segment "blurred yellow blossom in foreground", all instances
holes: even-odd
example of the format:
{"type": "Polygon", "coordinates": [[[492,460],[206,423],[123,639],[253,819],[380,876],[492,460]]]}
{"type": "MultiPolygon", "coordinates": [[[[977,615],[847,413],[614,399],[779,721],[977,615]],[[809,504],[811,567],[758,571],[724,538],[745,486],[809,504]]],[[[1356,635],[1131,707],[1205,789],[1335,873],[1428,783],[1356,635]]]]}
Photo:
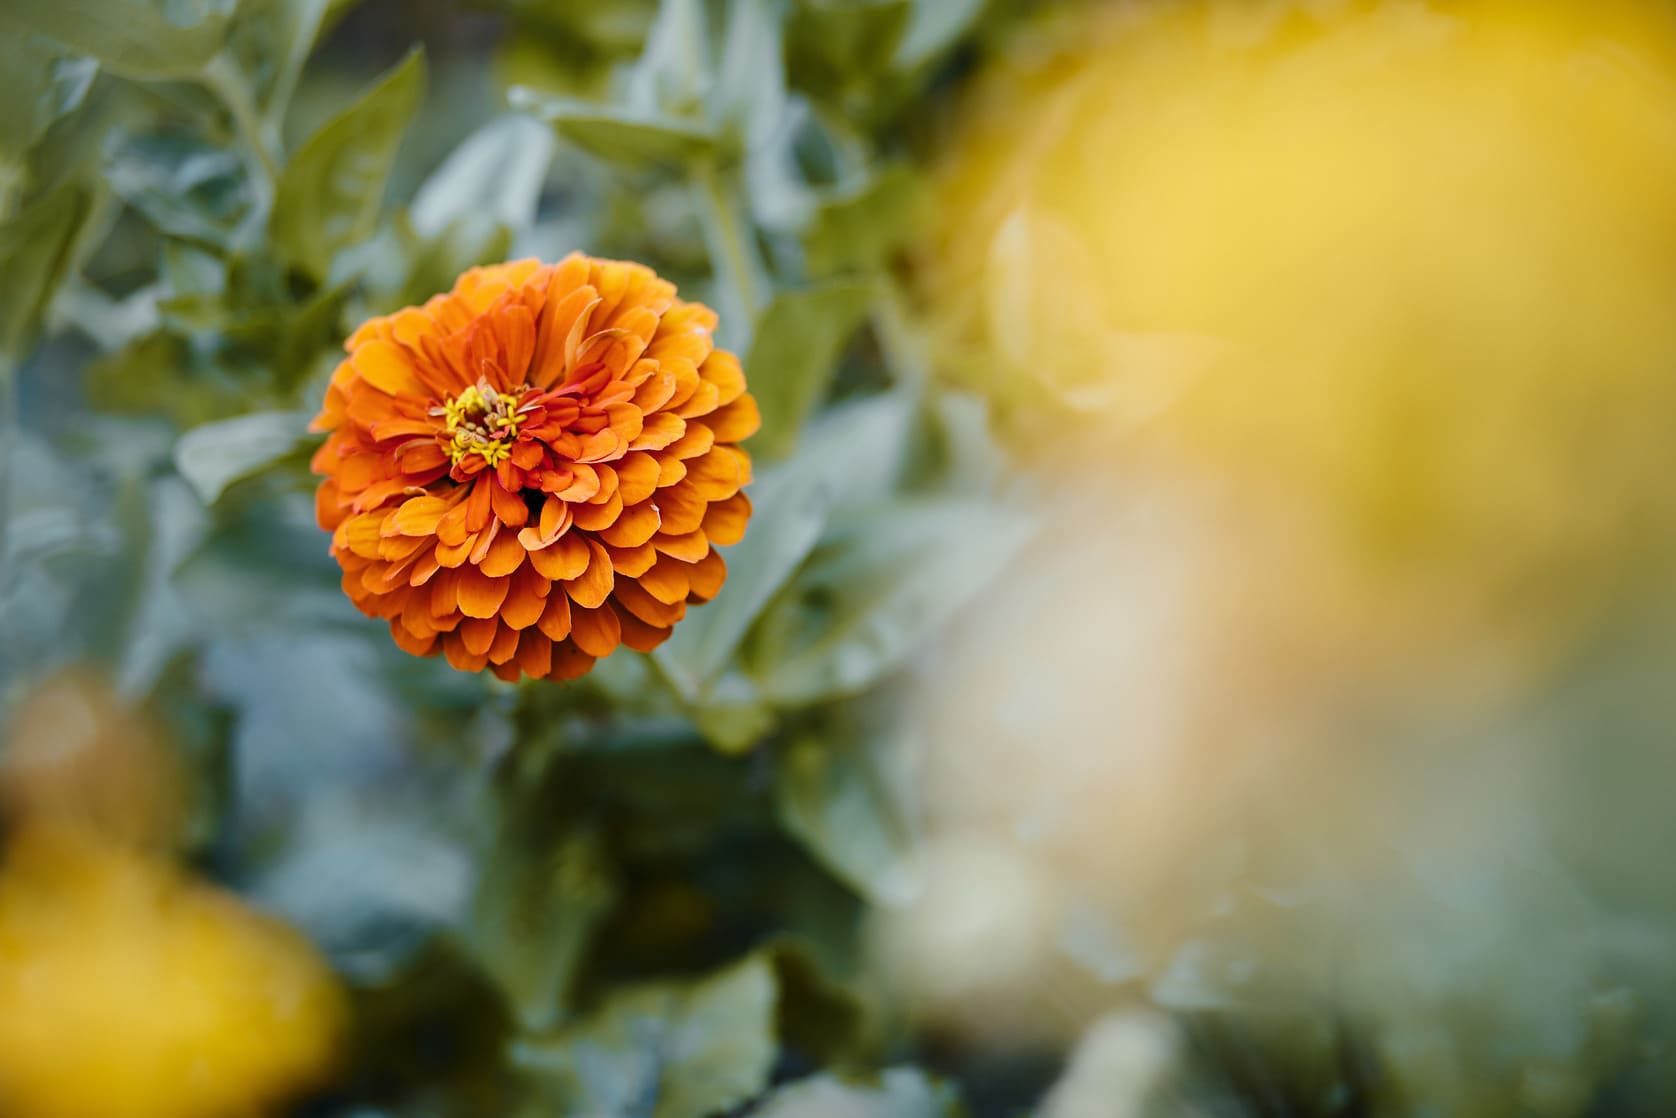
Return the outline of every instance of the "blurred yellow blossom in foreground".
{"type": "Polygon", "coordinates": [[[158,738],[96,678],[70,675],[43,684],[16,718],[0,764],[0,795],[11,824],[0,869],[0,1112],[11,1118],[213,1118],[256,1114],[323,1079],[333,1064],[346,1013],[340,989],[323,961],[300,935],[153,852],[179,809],[178,769],[158,738]]]}
{"type": "MultiPolygon", "coordinates": [[[[1625,1058],[1610,1027],[1626,998],[1611,986],[1611,916],[1571,871],[1621,819],[1563,775],[1625,730],[1598,721],[1574,739],[1542,704],[1615,618],[1655,619],[1676,557],[1676,488],[1668,471],[1676,371],[1676,7],[1637,3],[1160,0],[1079,10],[1067,28],[1045,28],[1038,56],[1004,55],[978,89],[944,167],[937,230],[921,260],[943,368],[987,391],[1034,471],[1028,483],[1042,541],[928,671],[929,885],[915,904],[881,919],[881,955],[921,1013],[983,1036],[1071,1035],[1138,989],[1174,1009],[1298,1009],[1318,1023],[1346,1013],[1376,1043],[1391,1113],[1537,1113],[1535,1098],[1585,1099],[1625,1058]],[[1548,837],[1557,819],[1582,819],[1566,849],[1548,837]],[[946,886],[969,863],[966,892],[946,886]]],[[[1656,784],[1668,765],[1629,738],[1618,763],[1656,784]]],[[[1662,896],[1656,874],[1609,862],[1644,904],[1662,896]]],[[[1275,1016],[1250,1025],[1278,1044],[1316,1043],[1275,1016]]]]}
{"type": "Polygon", "coordinates": [[[1106,441],[1072,476],[1135,474],[1163,460],[1173,472],[1218,474],[1314,511],[1379,575],[1396,574],[1422,603],[1458,590],[1464,608],[1505,624],[1538,625],[1561,603],[1591,604],[1632,576],[1656,578],[1673,551],[1676,491],[1659,467],[1676,398],[1676,210],[1676,11],[1663,4],[1525,0],[1191,3],[1099,5],[1037,56],[1008,56],[978,88],[942,177],[939,233],[927,252],[927,285],[945,332],[944,362],[1008,400],[1029,449],[1062,459],[1077,429],[1106,441]]]}
{"type": "Polygon", "coordinates": [[[178,838],[185,811],[184,774],[178,757],[169,749],[159,729],[145,713],[129,708],[99,676],[72,670],[53,676],[33,688],[13,718],[0,757],[0,811],[9,819],[47,819],[74,824],[126,845],[169,850],[178,838]]]}

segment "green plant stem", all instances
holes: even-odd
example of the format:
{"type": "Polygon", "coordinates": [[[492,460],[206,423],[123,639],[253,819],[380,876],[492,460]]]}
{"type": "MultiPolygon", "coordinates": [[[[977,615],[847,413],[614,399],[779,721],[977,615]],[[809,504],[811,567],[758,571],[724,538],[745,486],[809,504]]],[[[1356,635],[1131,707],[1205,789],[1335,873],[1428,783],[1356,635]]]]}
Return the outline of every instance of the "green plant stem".
{"type": "Polygon", "coordinates": [[[898,383],[913,395],[922,393],[929,379],[930,360],[927,345],[922,335],[912,324],[912,318],[907,307],[907,298],[894,278],[885,277],[880,284],[880,292],[871,305],[870,320],[887,366],[898,383]]]}
{"type": "Polygon", "coordinates": [[[270,196],[280,173],[279,160],[265,137],[266,131],[247,87],[229,55],[221,54],[210,62],[203,72],[203,82],[218,98],[226,108],[248,156],[253,160],[252,166],[270,196]]]}
{"type": "Polygon", "coordinates": [[[706,161],[693,169],[691,179],[698,202],[707,246],[713,268],[720,283],[718,302],[725,298],[719,332],[723,344],[736,350],[744,348],[750,339],[766,287],[766,272],[738,201],[727,188],[717,168],[706,161]]]}
{"type": "MultiPolygon", "coordinates": [[[[20,564],[14,561],[11,518],[12,504],[14,456],[17,452],[17,363],[8,355],[0,352],[0,614],[6,613],[13,594],[13,586],[20,564]]],[[[11,651],[10,647],[0,651],[0,679],[11,675],[11,651]]]]}

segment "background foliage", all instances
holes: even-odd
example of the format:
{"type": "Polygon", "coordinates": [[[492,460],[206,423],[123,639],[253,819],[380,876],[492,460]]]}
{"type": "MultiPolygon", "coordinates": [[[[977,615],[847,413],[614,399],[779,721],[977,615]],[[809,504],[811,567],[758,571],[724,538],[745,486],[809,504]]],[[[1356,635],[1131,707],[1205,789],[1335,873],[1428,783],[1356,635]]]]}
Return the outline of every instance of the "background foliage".
{"type": "Polygon", "coordinates": [[[357,1034],[341,1081],[316,1108],[446,1114],[626,1113],[695,1118],[759,1099],[766,1113],[812,1098],[873,1100],[894,1114],[944,1113],[956,1090],[908,1064],[915,1051],[861,975],[857,932],[868,898],[890,892],[909,834],[868,733],[926,640],[993,577],[1024,531],[986,502],[997,474],[978,406],[933,387],[893,269],[924,205],[916,165],[935,101],[1010,16],[975,1],[382,4],[318,0],[23,0],[0,9],[8,122],[0,138],[6,458],[5,682],[13,704],[62,665],[98,665],[129,702],[160,715],[192,764],[195,823],[182,841],[192,861],[310,934],[353,987],[357,1034]],[[722,312],[722,341],[743,355],[764,414],[752,531],[729,555],[729,586],[654,656],[616,655],[576,687],[512,688],[403,655],[351,609],[312,517],[306,421],[353,325],[444,289],[470,264],[579,250],[647,262],[722,312]]]}
{"type": "MultiPolygon", "coordinates": [[[[1028,827],[1002,810],[1037,777],[986,751],[928,751],[931,715],[910,699],[947,667],[978,696],[1022,696],[1035,750],[1083,697],[1054,690],[1071,659],[1124,701],[1122,650],[1168,661],[1147,601],[1118,595],[1122,562],[1176,566],[1174,521],[1129,521],[1055,539],[1044,474],[1069,487],[1079,466],[999,440],[970,336],[984,299],[1027,370],[1001,418],[1057,439],[1096,412],[1072,362],[1049,361],[1064,303],[1046,227],[965,228],[936,165],[976,73],[1020,59],[1071,5],[1000,0],[5,0],[0,5],[0,464],[0,702],[11,715],[70,668],[94,668],[100,721],[146,723],[186,762],[166,844],[197,872],[298,928],[330,960],[350,1003],[338,1077],[295,1109],[307,1115],[892,1115],[1667,1113],[1671,903],[1642,866],[1670,837],[1654,755],[1665,746],[1667,616],[1629,594],[1589,618],[1512,720],[1559,761],[1540,775],[1555,787],[1623,804],[1623,835],[1596,842],[1601,812],[1556,811],[1508,841],[1487,824],[1510,771],[1449,761],[1436,784],[1490,791],[1455,801],[1468,842],[1417,810],[1391,880],[1335,872],[1319,843],[1278,867],[1257,856],[1268,800],[1224,829],[1219,796],[1241,767],[1231,759],[1160,798],[1137,771],[1051,787],[1028,827]],[[573,685],[510,686],[403,654],[347,601],[313,515],[307,422],[354,326],[445,289],[469,265],[576,251],[643,261],[716,308],[763,411],[749,534],[728,551],[729,583],[649,657],[621,650],[573,685]],[[1153,817],[1202,822],[1190,852],[1152,867],[1193,910],[1151,944],[1131,942],[1120,883],[1099,880],[1106,831],[1076,832],[1067,897],[1011,849],[1060,820],[1153,817]],[[1014,639],[1005,619],[1053,607],[1007,582],[1020,568],[1078,594],[1058,645],[1014,639]],[[1052,960],[1029,990],[985,1002],[1018,928],[1052,960]],[[933,787],[1005,838],[985,854],[949,853],[933,787]],[[1378,956],[1363,989],[1326,991],[1318,935],[1347,957],[1378,956]],[[931,232],[959,246],[928,269],[957,322],[928,312],[922,259],[931,232]],[[963,968],[952,1005],[920,1005],[904,988],[963,968]],[[979,292],[983,260],[1000,259],[1014,286],[979,292]],[[930,925],[907,920],[928,895],[945,901],[930,925]],[[959,675],[978,644],[991,675],[959,675]],[[1001,631],[965,628],[972,614],[1001,617],[1001,631]]],[[[940,714],[943,737],[982,742],[994,704],[940,714]]],[[[1243,558],[1252,540],[1235,517],[1210,548],[1243,558]]],[[[1002,98],[1064,72],[1051,49],[1002,98]]],[[[1405,711],[1409,676],[1372,697],[1405,711]]]]}

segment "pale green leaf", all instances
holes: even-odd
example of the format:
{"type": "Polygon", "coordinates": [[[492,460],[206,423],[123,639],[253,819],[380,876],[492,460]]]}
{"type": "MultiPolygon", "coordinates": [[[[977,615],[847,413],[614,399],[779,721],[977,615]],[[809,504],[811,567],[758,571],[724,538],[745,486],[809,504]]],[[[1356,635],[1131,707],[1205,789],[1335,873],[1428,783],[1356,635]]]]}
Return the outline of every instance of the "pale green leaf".
{"type": "Polygon", "coordinates": [[[776,800],[781,823],[826,867],[872,903],[886,905],[905,903],[913,897],[920,883],[914,861],[915,831],[905,799],[906,775],[902,770],[908,744],[897,736],[860,733],[801,738],[790,745],[780,758],[776,800]]]}
{"type": "Polygon", "coordinates": [[[514,108],[532,113],[549,123],[560,135],[596,157],[624,168],[679,167],[715,153],[718,135],[708,124],[660,113],[599,105],[575,99],[549,96],[520,86],[510,91],[509,100],[514,108]]]}
{"type": "Polygon", "coordinates": [[[714,103],[716,115],[739,132],[748,148],[762,145],[779,128],[786,109],[786,94],[780,20],[775,7],[766,0],[735,0],[731,5],[714,103]]]}
{"type": "Polygon", "coordinates": [[[905,664],[943,626],[999,575],[1030,535],[1022,514],[981,499],[898,499],[846,512],[806,569],[766,615],[752,640],[746,666],[770,700],[799,705],[859,692],[905,664]]]}
{"type": "Polygon", "coordinates": [[[953,1085],[934,1079],[915,1067],[897,1067],[884,1070],[875,1081],[847,1082],[829,1074],[816,1075],[781,1086],[751,1112],[751,1118],[954,1118],[964,1112],[953,1085]]]}
{"type": "Polygon", "coordinates": [[[644,50],[629,76],[626,100],[628,108],[639,113],[667,113],[684,116],[702,112],[712,79],[705,3],[701,0],[660,0],[657,17],[647,35],[644,50]]]}
{"type": "Polygon", "coordinates": [[[909,68],[933,61],[968,31],[984,10],[990,0],[914,0],[909,24],[899,45],[896,61],[899,66],[909,68]]]}
{"type": "Polygon", "coordinates": [[[184,433],[176,443],[175,460],[178,471],[207,505],[215,502],[230,484],[270,466],[296,449],[306,432],[307,415],[300,412],[259,412],[202,425],[184,433]]]}
{"type": "Polygon", "coordinates": [[[629,989],[611,998],[597,1013],[547,1039],[517,1044],[513,1060],[534,1077],[559,1114],[646,1114],[654,1118],[704,1118],[751,1100],[765,1088],[779,1046],[776,1034],[777,979],[772,959],[759,953],[695,984],[655,984],[629,989]]]}
{"type": "Polygon", "coordinates": [[[370,237],[375,230],[388,175],[405,130],[420,104],[426,75],[422,53],[416,49],[357,101],[330,120],[303,144],[283,171],[268,229],[279,253],[318,281],[325,280],[338,253],[370,237]]]}
{"type": "Polygon", "coordinates": [[[106,161],[105,177],[112,190],[166,235],[211,246],[226,246],[250,200],[245,190],[242,163],[235,154],[218,147],[167,137],[130,137],[114,147],[106,161]]]}
{"type": "Polygon", "coordinates": [[[408,211],[414,230],[424,237],[436,237],[455,221],[466,219],[495,222],[515,232],[532,224],[554,146],[552,130],[527,116],[507,115],[489,121],[463,141],[421,185],[408,211]]]}
{"type": "Polygon", "coordinates": [[[832,410],[810,431],[801,454],[762,474],[750,489],[754,509],[751,524],[743,540],[725,551],[730,576],[715,600],[692,612],[653,655],[666,674],[689,702],[704,699],[758,614],[811,551],[822,534],[830,510],[842,499],[870,495],[891,485],[900,466],[909,413],[906,398],[893,393],[832,410]]]}

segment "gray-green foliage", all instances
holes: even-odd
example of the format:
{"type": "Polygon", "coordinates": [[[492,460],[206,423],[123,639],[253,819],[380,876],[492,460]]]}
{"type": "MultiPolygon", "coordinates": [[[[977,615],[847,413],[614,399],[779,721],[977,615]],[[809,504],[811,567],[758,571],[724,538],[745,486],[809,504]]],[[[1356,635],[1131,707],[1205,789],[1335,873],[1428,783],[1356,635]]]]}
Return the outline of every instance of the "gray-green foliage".
{"type": "Polygon", "coordinates": [[[771,1115],[829,1103],[903,1117],[954,1113],[954,1087],[895,1062],[907,1038],[861,975],[858,928],[869,903],[896,903],[912,882],[916,801],[888,694],[932,638],[998,574],[1027,527],[995,511],[995,459],[975,400],[954,400],[927,379],[897,266],[920,212],[918,158],[899,123],[980,25],[977,2],[495,2],[501,42],[491,66],[449,43],[369,42],[340,0],[20,0],[0,7],[0,264],[0,351],[7,458],[0,702],[63,663],[103,663],[128,695],[163,711],[196,766],[195,852],[316,938],[355,987],[364,1034],[328,1107],[422,1114],[637,1114],[689,1118],[754,1106],[771,1115]],[[475,263],[580,250],[644,260],[722,312],[721,340],[740,351],[764,414],[750,532],[727,553],[730,581],[651,658],[621,651],[578,684],[505,687],[407,656],[348,604],[312,513],[308,424],[347,335],[363,318],[429,297],[475,263]],[[467,1038],[438,1057],[416,1040],[442,1027],[467,1038]],[[489,74],[509,79],[486,106],[461,96],[489,74]]]}

